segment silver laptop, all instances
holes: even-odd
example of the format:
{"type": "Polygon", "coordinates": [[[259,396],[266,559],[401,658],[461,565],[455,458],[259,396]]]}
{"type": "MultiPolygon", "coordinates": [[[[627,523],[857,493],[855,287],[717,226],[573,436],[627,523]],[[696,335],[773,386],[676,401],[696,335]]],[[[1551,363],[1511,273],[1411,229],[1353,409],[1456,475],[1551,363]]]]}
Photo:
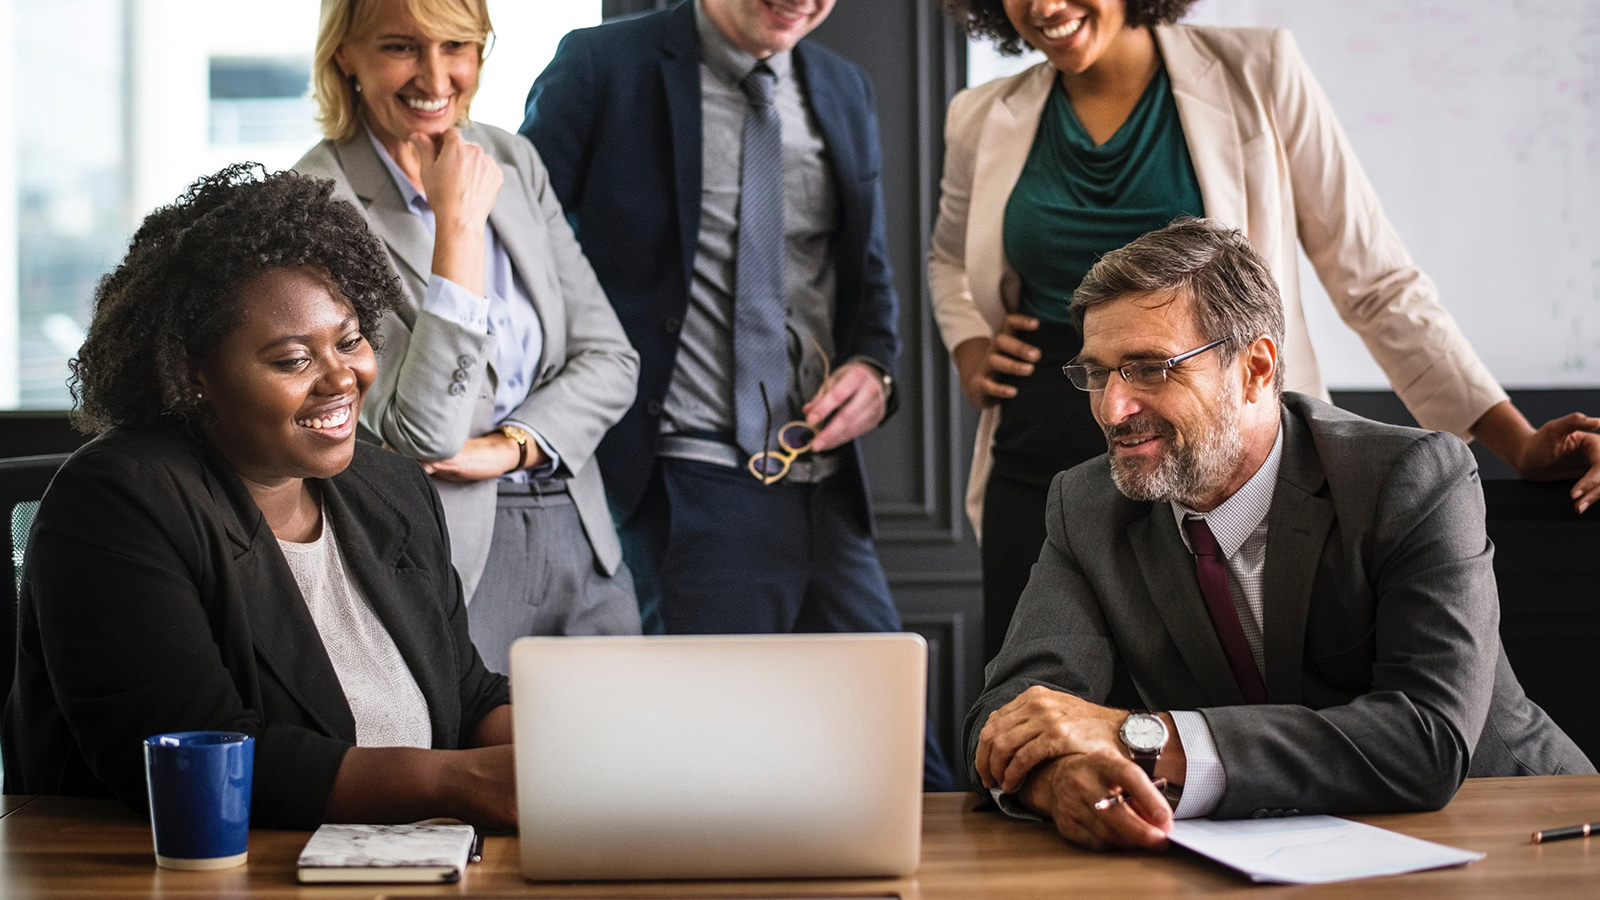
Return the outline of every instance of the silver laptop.
{"type": "Polygon", "coordinates": [[[919,865],[927,645],[915,634],[520,639],[510,650],[522,869],[528,879],[652,879],[900,876],[919,865]]]}

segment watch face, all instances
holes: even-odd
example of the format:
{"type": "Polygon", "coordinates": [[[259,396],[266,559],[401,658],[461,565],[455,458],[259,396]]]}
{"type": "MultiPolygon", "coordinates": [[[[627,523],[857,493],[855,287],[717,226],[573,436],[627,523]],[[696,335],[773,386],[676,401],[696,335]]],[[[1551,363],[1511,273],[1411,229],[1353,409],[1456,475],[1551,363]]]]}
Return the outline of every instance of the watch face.
{"type": "Polygon", "coordinates": [[[1129,747],[1137,751],[1154,752],[1162,749],[1167,737],[1167,729],[1161,719],[1157,716],[1145,713],[1130,715],[1121,730],[1122,737],[1129,747]]]}

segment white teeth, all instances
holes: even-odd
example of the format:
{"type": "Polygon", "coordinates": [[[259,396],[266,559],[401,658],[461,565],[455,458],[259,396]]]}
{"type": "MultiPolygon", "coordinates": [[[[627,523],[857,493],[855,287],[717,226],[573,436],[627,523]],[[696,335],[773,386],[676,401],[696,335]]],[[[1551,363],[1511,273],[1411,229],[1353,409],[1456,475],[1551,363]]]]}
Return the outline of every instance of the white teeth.
{"type": "Polygon", "coordinates": [[[408,107],[419,111],[434,112],[441,110],[448,104],[450,98],[441,98],[430,101],[409,97],[402,98],[408,107]]]}
{"type": "Polygon", "coordinates": [[[328,429],[340,427],[347,422],[350,414],[350,407],[346,406],[325,417],[296,420],[297,424],[315,429],[328,429]]]}
{"type": "Polygon", "coordinates": [[[1056,40],[1072,35],[1081,27],[1085,19],[1079,18],[1055,27],[1040,29],[1047,39],[1056,40]]]}

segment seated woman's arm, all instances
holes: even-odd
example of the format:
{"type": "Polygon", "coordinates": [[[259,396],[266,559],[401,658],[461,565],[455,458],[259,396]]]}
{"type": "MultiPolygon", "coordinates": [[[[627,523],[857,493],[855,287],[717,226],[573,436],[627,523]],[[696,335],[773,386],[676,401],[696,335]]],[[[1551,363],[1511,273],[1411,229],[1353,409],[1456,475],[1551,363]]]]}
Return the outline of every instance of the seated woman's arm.
{"type": "MultiPolygon", "coordinates": [[[[468,633],[466,607],[454,569],[446,567],[451,581],[447,591],[453,599],[448,618],[459,681],[462,750],[431,750],[353,747],[345,756],[328,799],[327,821],[370,822],[402,822],[437,816],[449,816],[499,831],[516,828],[516,801],[513,789],[512,720],[504,678],[485,667],[468,633]]],[[[448,546],[443,508],[433,484],[417,470],[415,488],[429,498],[441,545],[448,546]]]]}

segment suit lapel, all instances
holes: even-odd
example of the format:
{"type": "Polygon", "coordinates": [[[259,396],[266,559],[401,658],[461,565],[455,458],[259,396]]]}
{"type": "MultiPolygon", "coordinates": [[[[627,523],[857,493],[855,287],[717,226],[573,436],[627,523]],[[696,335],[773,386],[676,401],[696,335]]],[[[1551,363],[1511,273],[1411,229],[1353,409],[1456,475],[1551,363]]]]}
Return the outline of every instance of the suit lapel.
{"type": "Polygon", "coordinates": [[[401,564],[411,529],[410,521],[352,467],[323,484],[324,513],[333,523],[343,557],[353,578],[387,630],[416,681],[428,705],[433,723],[435,747],[453,746],[455,736],[441,732],[442,723],[452,718],[441,713],[453,709],[458,702],[453,685],[444,685],[435,675],[439,669],[439,641],[433,636],[444,632],[449,623],[431,614],[437,607],[419,600],[435,590],[421,570],[401,564]]]}
{"type": "Polygon", "coordinates": [[[1195,43],[1190,32],[1176,26],[1157,26],[1153,31],[1172,85],[1173,94],[1195,172],[1200,185],[1205,215],[1247,231],[1244,158],[1237,120],[1232,107],[1227,71],[1207,49],[1195,43]]]}
{"type": "Polygon", "coordinates": [[[363,127],[350,139],[336,146],[335,151],[351,186],[364,205],[369,218],[378,225],[374,229],[389,247],[392,256],[411,270],[410,275],[425,285],[431,272],[433,240],[422,220],[410,210],[389,172],[373,147],[363,127]]]}
{"type": "Polygon", "coordinates": [[[1182,540],[1170,508],[1166,503],[1152,503],[1149,516],[1134,520],[1127,525],[1128,535],[1150,596],[1172,640],[1187,664],[1201,692],[1212,705],[1241,705],[1244,700],[1210,620],[1194,574],[1194,561],[1182,540]]]}
{"type": "Polygon", "coordinates": [[[1272,703],[1298,703],[1301,699],[1305,631],[1311,594],[1319,562],[1335,518],[1332,502],[1317,495],[1326,481],[1307,426],[1286,407],[1282,419],[1284,446],[1272,504],[1267,521],[1267,553],[1263,576],[1264,651],[1268,700],[1272,703]]]}
{"type": "Polygon", "coordinates": [[[685,283],[692,277],[694,257],[698,244],[699,218],[702,201],[702,121],[700,77],[701,56],[692,2],[684,2],[669,17],[663,49],[666,58],[660,63],[663,88],[667,102],[671,126],[674,170],[685,283]]]}
{"type": "Polygon", "coordinates": [[[828,81],[826,67],[811,64],[811,45],[803,41],[796,46],[792,55],[794,73],[815,116],[824,140],[837,188],[842,197],[847,185],[854,185],[864,173],[862,162],[856,158],[849,113],[839,101],[845,94],[828,81]]]}
{"type": "MultiPolygon", "coordinates": [[[[1032,68],[1000,101],[989,105],[977,143],[967,221],[966,255],[970,283],[980,308],[1004,309],[1007,300],[1002,285],[1011,268],[1004,252],[1003,231],[1005,207],[1029,157],[1045,104],[1056,81],[1056,70],[1046,62],[1032,68]],[[984,301],[984,297],[992,298],[992,306],[984,301]]],[[[990,323],[998,329],[999,321],[990,323]]]]}
{"type": "Polygon", "coordinates": [[[208,461],[209,477],[217,483],[213,495],[234,551],[234,562],[256,654],[284,688],[326,734],[353,742],[356,738],[355,725],[347,701],[300,589],[258,507],[231,468],[207,445],[202,445],[202,454],[208,461]]]}

